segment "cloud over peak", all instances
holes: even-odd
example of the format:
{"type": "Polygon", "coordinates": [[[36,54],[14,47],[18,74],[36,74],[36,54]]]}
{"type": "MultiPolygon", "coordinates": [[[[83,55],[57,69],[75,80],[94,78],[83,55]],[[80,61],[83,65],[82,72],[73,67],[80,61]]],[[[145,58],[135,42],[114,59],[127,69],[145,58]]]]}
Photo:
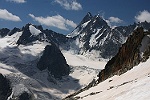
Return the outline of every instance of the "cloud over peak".
{"type": "Polygon", "coordinates": [[[107,19],[111,22],[116,23],[121,23],[123,21],[117,17],[109,17],[109,19],[107,19]]]}
{"type": "Polygon", "coordinates": [[[69,30],[68,26],[69,27],[75,28],[77,25],[72,21],[64,18],[60,15],[50,16],[43,18],[45,17],[36,17],[32,14],[29,14],[29,16],[39,23],[43,25],[49,26],[52,27],[50,26],[54,27],[64,30],[69,30]]]}
{"type": "Polygon", "coordinates": [[[14,15],[6,10],[7,9],[0,9],[0,19],[2,19],[12,21],[17,21],[15,22],[20,21],[22,20],[18,17],[19,16],[14,15]]]}
{"type": "Polygon", "coordinates": [[[8,1],[18,3],[25,3],[27,1],[23,0],[5,0],[8,1]]]}
{"type": "Polygon", "coordinates": [[[61,5],[64,9],[69,10],[81,10],[82,9],[82,5],[75,0],[55,0],[55,2],[61,5]]]}
{"type": "Polygon", "coordinates": [[[141,10],[137,16],[135,16],[135,21],[138,22],[144,22],[145,21],[150,22],[150,12],[149,12],[146,10],[142,11],[141,10]]]}
{"type": "Polygon", "coordinates": [[[106,21],[110,27],[113,27],[111,28],[118,26],[118,24],[122,23],[124,21],[122,20],[117,17],[109,17],[107,21],[106,19],[106,21]]]}

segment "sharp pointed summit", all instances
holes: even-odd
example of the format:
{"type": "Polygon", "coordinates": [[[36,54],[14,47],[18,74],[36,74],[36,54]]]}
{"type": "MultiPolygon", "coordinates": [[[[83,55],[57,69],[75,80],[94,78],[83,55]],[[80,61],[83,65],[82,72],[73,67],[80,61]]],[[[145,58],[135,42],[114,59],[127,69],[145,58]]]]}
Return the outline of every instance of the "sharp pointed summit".
{"type": "Polygon", "coordinates": [[[139,24],[135,24],[127,26],[121,26],[113,28],[110,27],[104,18],[99,15],[99,14],[92,16],[92,14],[88,12],[79,25],[73,30],[71,34],[68,34],[67,37],[76,39],[74,40],[76,41],[71,43],[74,43],[70,45],[76,44],[76,48],[77,46],[79,49],[78,53],[81,54],[85,55],[89,57],[95,57],[109,59],[115,55],[116,55],[117,52],[120,46],[125,42],[127,38],[137,26],[142,26],[146,29],[150,28],[149,27],[149,23],[145,22],[139,24]],[[112,48],[109,47],[112,46],[112,48]]]}
{"type": "Polygon", "coordinates": [[[84,18],[82,20],[80,24],[82,24],[92,19],[93,17],[91,13],[89,11],[84,18]]]}
{"type": "MultiPolygon", "coordinates": [[[[7,76],[11,83],[12,92],[9,98],[12,99],[22,100],[22,98],[25,98],[24,95],[28,98],[33,97],[33,100],[60,100],[65,96],[73,92],[77,93],[76,90],[81,89],[82,93],[84,89],[89,90],[90,87],[96,86],[97,89],[98,83],[110,77],[111,76],[121,74],[129,70],[140,61],[146,61],[150,55],[150,23],[145,21],[146,22],[135,23],[131,25],[125,26],[120,26],[113,28],[110,27],[105,19],[98,14],[92,16],[92,14],[88,12],[83,19],[75,29],[68,35],[60,34],[48,29],[43,29],[42,25],[36,25],[29,23],[21,28],[15,28],[11,30],[6,28],[0,29],[0,69],[1,73],[7,76]],[[105,70],[101,70],[104,68],[105,64],[106,64],[105,70]],[[95,76],[99,75],[99,79],[95,76]],[[112,58],[109,62],[108,60],[112,58]]],[[[116,91],[111,86],[121,86],[129,82],[133,82],[138,76],[134,75],[135,77],[129,81],[125,81],[121,79],[122,81],[121,83],[112,85],[111,83],[114,82],[116,83],[116,78],[111,79],[107,80],[108,86],[103,92],[107,89],[107,91],[112,90],[116,91]]],[[[144,78],[147,74],[149,78],[150,69],[148,73],[146,69],[149,69],[150,59],[149,59],[149,63],[145,65],[147,66],[144,74],[141,74],[144,78]]],[[[92,91],[82,97],[85,98],[94,94],[102,94],[96,91],[94,92],[92,91]]],[[[140,69],[137,74],[138,74],[142,71],[140,69]]],[[[1,94],[0,96],[0,100],[2,99],[1,94]]],[[[62,99],[64,100],[71,100],[69,99],[62,99]]],[[[141,78],[139,75],[139,81],[141,78]]],[[[120,75],[118,78],[120,79],[120,75]]],[[[103,85],[99,86],[103,87],[103,85]]]]}
{"type": "Polygon", "coordinates": [[[96,29],[104,27],[109,27],[107,23],[103,18],[98,15],[100,14],[93,16],[92,15],[90,12],[88,12],[85,17],[84,17],[80,23],[72,32],[72,33],[67,35],[67,37],[73,37],[71,38],[78,36],[80,34],[84,33],[86,30],[86,34],[88,32],[90,33],[88,34],[92,33],[92,30],[93,32],[95,28],[96,29]],[[89,32],[90,30],[91,32],[89,32]]]}

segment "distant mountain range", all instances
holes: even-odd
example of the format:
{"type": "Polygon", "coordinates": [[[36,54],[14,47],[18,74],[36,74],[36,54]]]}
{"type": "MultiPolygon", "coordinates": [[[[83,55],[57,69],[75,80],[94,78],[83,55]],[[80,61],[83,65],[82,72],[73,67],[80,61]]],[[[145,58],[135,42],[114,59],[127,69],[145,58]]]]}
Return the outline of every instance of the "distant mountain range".
{"type": "Polygon", "coordinates": [[[136,28],[141,26],[142,27],[146,30],[148,30],[150,27],[150,23],[146,22],[147,21],[140,23],[135,23],[131,25],[125,26],[121,26],[113,28],[111,28],[108,24],[105,19],[104,19],[98,15],[92,16],[91,13],[87,13],[87,14],[83,19],[79,25],[74,29],[72,33],[67,35],[67,37],[72,38],[75,40],[75,43],[79,49],[79,53],[85,55],[93,56],[99,58],[99,57],[102,58],[108,59],[114,56],[118,52],[118,48],[124,43],[130,34],[132,34],[133,30],[137,29],[136,28]]]}
{"type": "MultiPolygon", "coordinates": [[[[147,61],[149,59],[150,51],[149,42],[150,44],[150,23],[146,22],[136,23],[126,26],[120,26],[113,28],[110,27],[105,19],[98,15],[93,16],[89,11],[86,16],[83,18],[79,24],[70,34],[66,35],[61,34],[48,29],[43,29],[42,25],[34,25],[30,23],[27,24],[21,28],[15,28],[11,30],[6,28],[0,29],[0,42],[1,40],[0,49],[0,73],[4,74],[4,76],[0,74],[0,96],[4,98],[9,98],[8,100],[16,98],[20,100],[19,98],[29,98],[26,100],[50,100],[48,99],[61,100],[67,94],[71,93],[77,90],[81,89],[81,90],[70,96],[71,97],[96,85],[108,78],[112,77],[114,75],[120,75],[131,69],[133,67],[141,62],[147,61]],[[107,60],[108,62],[104,68],[104,64],[98,65],[101,68],[95,68],[95,62],[99,60],[107,60]],[[3,84],[6,84],[6,92],[3,86],[3,84]],[[87,85],[89,82],[89,85],[83,89],[81,88],[87,85]],[[96,81],[95,78],[98,74],[98,78],[96,81]],[[6,93],[2,96],[1,93],[6,93]],[[1,82],[3,80],[6,82],[1,82]],[[71,62],[70,64],[67,62],[71,62]],[[103,69],[102,71],[99,70],[103,69]]],[[[84,96],[94,95],[102,92],[100,91],[91,93],[84,96]]],[[[71,100],[68,98],[65,100],[71,100]]],[[[109,83],[112,81],[110,79],[109,83]]],[[[82,98],[82,96],[79,97],[82,98]]]]}
{"type": "Polygon", "coordinates": [[[12,30],[5,28],[0,29],[0,35],[1,37],[5,37],[7,35],[11,35],[17,32],[23,31],[21,32],[23,32],[17,42],[18,46],[20,44],[26,45],[24,44],[30,43],[37,40],[42,41],[46,41],[52,43],[54,43],[62,48],[66,50],[70,50],[76,54],[81,54],[87,56],[85,57],[100,59],[109,59],[113,57],[117,53],[120,46],[127,40],[128,36],[132,34],[133,30],[134,30],[138,27],[142,27],[146,30],[148,30],[150,26],[150,23],[147,22],[135,23],[131,25],[125,26],[120,26],[113,28],[111,28],[108,24],[105,19],[104,19],[98,15],[92,16],[92,15],[89,11],[87,14],[82,20],[79,24],[71,33],[66,36],[62,34],[54,32],[54,31],[46,29],[44,30],[41,25],[37,26],[38,25],[27,24],[20,29],[21,28],[15,28],[12,30]],[[38,34],[35,33],[37,32],[38,34]]]}

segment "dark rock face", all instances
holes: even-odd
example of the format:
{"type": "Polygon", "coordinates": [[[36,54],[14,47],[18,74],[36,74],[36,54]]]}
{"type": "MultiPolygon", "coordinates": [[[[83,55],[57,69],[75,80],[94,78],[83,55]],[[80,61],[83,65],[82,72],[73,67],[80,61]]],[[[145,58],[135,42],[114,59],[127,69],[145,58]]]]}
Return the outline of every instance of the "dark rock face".
{"type": "Polygon", "coordinates": [[[150,55],[150,29],[148,35],[147,35],[143,38],[147,41],[142,41],[144,45],[145,44],[149,44],[145,46],[146,45],[142,46],[142,48],[140,50],[140,52],[143,52],[143,54],[141,58],[141,61],[144,62],[148,59],[149,59],[150,55]],[[142,49],[143,49],[143,50],[142,51],[142,49]]]}
{"type": "Polygon", "coordinates": [[[22,34],[17,42],[18,46],[20,44],[26,45],[25,44],[32,42],[36,40],[38,40],[38,38],[33,36],[32,35],[29,29],[29,26],[32,24],[26,24],[26,26],[22,28],[23,33],[22,34]]]}
{"type": "Polygon", "coordinates": [[[26,92],[25,92],[20,95],[18,100],[32,100],[32,96],[26,92]]]}
{"type": "Polygon", "coordinates": [[[1,73],[0,75],[0,100],[7,100],[7,99],[10,95],[12,91],[11,89],[9,80],[7,80],[1,73]]]}
{"type": "Polygon", "coordinates": [[[12,35],[17,32],[18,32],[22,31],[20,29],[15,27],[14,29],[10,30],[6,28],[4,28],[0,29],[0,35],[2,38],[6,36],[7,35],[11,36],[12,35]]]}
{"type": "Polygon", "coordinates": [[[55,44],[51,44],[53,45],[47,45],[45,48],[44,52],[39,61],[37,65],[37,68],[41,70],[43,70],[48,69],[49,73],[56,78],[61,78],[62,76],[69,75],[70,69],[69,65],[67,63],[65,58],[59,49],[55,44]]]}
{"type": "Polygon", "coordinates": [[[57,45],[61,45],[67,43],[68,41],[68,39],[65,35],[57,33],[51,30],[46,29],[46,30],[41,31],[45,34],[46,38],[45,40],[49,42],[49,43],[53,43],[57,45]]]}
{"type": "Polygon", "coordinates": [[[5,37],[8,33],[10,30],[6,28],[2,28],[1,30],[0,28],[0,37],[5,37]]]}
{"type": "MultiPolygon", "coordinates": [[[[132,68],[136,65],[140,63],[145,56],[143,54],[143,57],[140,56],[140,49],[142,41],[145,35],[150,34],[149,32],[144,32],[142,27],[138,27],[140,28],[137,28],[127,40],[126,43],[123,44],[116,56],[115,56],[109,61],[108,62],[105,67],[105,69],[104,69],[100,72],[98,76],[99,76],[99,82],[100,82],[108,78],[113,76],[114,75],[119,75],[123,73],[124,73],[132,68]]],[[[144,53],[146,55],[150,54],[150,52],[149,47],[147,48],[146,49],[144,53]]],[[[147,56],[146,57],[147,59],[147,56]]]]}
{"type": "Polygon", "coordinates": [[[83,19],[80,24],[82,24],[92,19],[93,16],[92,15],[89,11],[87,14],[83,19]]]}
{"type": "Polygon", "coordinates": [[[15,28],[8,33],[9,36],[13,35],[14,33],[22,31],[20,29],[15,27],[15,28]]]}
{"type": "Polygon", "coordinates": [[[81,50],[84,52],[88,51],[89,49],[91,51],[93,49],[99,49],[100,46],[96,45],[90,45],[91,37],[94,33],[95,34],[94,30],[97,29],[101,29],[101,32],[105,31],[106,34],[102,34],[100,38],[96,40],[98,45],[98,41],[102,39],[107,36],[107,32],[108,34],[110,30],[110,28],[104,20],[99,16],[94,16],[88,24],[88,26],[87,26],[83,29],[81,34],[86,34],[84,35],[83,35],[79,37],[78,37],[80,41],[80,42],[84,44],[82,48],[81,46],[81,50]]]}
{"type": "Polygon", "coordinates": [[[42,41],[40,42],[45,41],[51,43],[53,43],[57,45],[61,45],[66,43],[68,40],[68,39],[65,35],[57,33],[51,30],[45,29],[47,30],[43,30],[43,28],[40,24],[39,26],[37,25],[33,25],[29,23],[30,24],[26,24],[22,29],[21,28],[22,34],[18,40],[17,43],[19,46],[20,44],[25,45],[29,43],[31,43],[37,40],[42,41]],[[42,32],[37,35],[33,35],[30,31],[30,25],[31,25],[36,29],[41,31],[42,32]]]}

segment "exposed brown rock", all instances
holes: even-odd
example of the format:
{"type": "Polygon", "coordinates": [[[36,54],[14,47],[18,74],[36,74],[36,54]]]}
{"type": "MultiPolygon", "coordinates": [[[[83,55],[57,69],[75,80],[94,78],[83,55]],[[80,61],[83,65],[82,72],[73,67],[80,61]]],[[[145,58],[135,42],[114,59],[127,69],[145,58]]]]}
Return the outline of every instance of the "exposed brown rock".
{"type": "Polygon", "coordinates": [[[137,28],[127,40],[126,43],[123,44],[116,56],[115,56],[109,61],[108,62],[105,67],[105,69],[104,69],[100,72],[98,76],[99,78],[99,82],[100,82],[108,78],[113,76],[114,75],[119,75],[123,73],[124,73],[132,68],[136,65],[140,63],[140,60],[141,62],[144,57],[145,60],[149,57],[148,54],[150,55],[150,46],[146,51],[145,53],[144,51],[143,58],[141,58],[140,53],[140,49],[139,51],[141,44],[142,40],[146,34],[150,34],[148,32],[146,33],[144,32],[142,27],[138,27],[140,28],[137,28]]]}

